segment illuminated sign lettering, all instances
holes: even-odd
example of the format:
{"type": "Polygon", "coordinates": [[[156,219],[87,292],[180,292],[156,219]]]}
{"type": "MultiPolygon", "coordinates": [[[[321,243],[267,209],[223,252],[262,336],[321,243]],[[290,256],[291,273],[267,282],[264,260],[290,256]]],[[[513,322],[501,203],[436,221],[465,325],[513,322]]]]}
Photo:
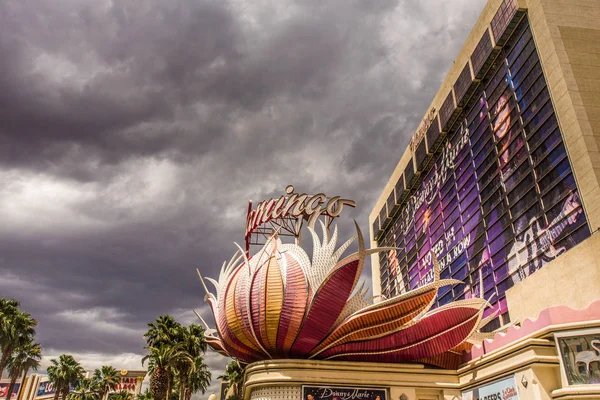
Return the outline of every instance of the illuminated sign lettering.
{"type": "Polygon", "coordinates": [[[414,152],[417,146],[420,142],[431,125],[434,119],[436,110],[435,108],[432,108],[427,115],[423,120],[420,126],[414,134],[409,144],[410,149],[414,152]]]}
{"type": "Polygon", "coordinates": [[[268,222],[273,219],[289,217],[308,217],[309,226],[313,226],[317,219],[322,215],[328,216],[333,218],[339,216],[345,206],[356,207],[355,201],[341,198],[340,196],[328,197],[324,194],[320,193],[310,196],[304,193],[294,193],[294,187],[290,184],[286,189],[286,194],[276,199],[271,199],[260,202],[255,209],[249,208],[246,221],[246,237],[250,234],[259,226],[268,222]]]}

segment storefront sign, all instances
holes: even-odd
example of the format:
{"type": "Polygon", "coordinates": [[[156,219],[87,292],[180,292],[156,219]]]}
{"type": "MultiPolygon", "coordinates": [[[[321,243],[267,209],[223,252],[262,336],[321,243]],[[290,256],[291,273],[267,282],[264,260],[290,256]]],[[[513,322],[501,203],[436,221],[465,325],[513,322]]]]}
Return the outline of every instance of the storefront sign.
{"type": "Polygon", "coordinates": [[[302,387],[304,400],[387,400],[387,390],[383,388],[370,388],[326,386],[308,386],[306,385],[302,387]]]}
{"type": "Polygon", "coordinates": [[[518,391],[514,376],[510,377],[466,392],[462,392],[462,400],[519,400],[518,391]]]}
{"type": "Polygon", "coordinates": [[[565,384],[570,385],[600,384],[600,331],[576,331],[574,332],[566,332],[556,335],[556,343],[560,354],[562,374],[565,384]]]}

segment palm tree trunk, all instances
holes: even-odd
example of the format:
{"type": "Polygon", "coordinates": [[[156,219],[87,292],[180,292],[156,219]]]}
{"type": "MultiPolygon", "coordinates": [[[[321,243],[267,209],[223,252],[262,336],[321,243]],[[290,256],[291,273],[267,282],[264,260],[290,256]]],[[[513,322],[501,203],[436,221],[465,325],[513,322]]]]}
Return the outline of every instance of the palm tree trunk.
{"type": "Polygon", "coordinates": [[[183,400],[185,399],[186,381],[185,377],[182,373],[182,376],[180,376],[179,383],[179,400],[183,400]]]}
{"type": "Polygon", "coordinates": [[[11,380],[9,385],[8,392],[6,398],[6,400],[10,400],[11,397],[14,389],[15,384],[17,379],[20,374],[19,373],[12,375],[11,380]]]}
{"type": "Polygon", "coordinates": [[[54,388],[55,392],[53,400],[59,400],[60,392],[61,392],[58,388],[54,388]]]}
{"type": "Polygon", "coordinates": [[[166,396],[165,400],[170,400],[172,388],[172,381],[171,374],[169,371],[168,376],[167,385],[166,396]]]}
{"type": "Polygon", "coordinates": [[[233,393],[236,398],[237,399],[239,400],[239,385],[236,383],[232,383],[233,393]]]}
{"type": "Polygon", "coordinates": [[[189,387],[185,389],[185,400],[191,400],[192,393],[190,388],[189,387]]]}

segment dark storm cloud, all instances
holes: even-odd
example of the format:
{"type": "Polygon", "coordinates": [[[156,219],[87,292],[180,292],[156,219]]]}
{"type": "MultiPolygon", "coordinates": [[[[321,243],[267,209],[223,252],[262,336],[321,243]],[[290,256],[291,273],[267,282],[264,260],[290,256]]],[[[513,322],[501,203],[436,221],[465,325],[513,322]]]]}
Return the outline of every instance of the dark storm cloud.
{"type": "MultiPolygon", "coordinates": [[[[51,355],[74,351],[94,366],[103,358],[131,364],[142,351],[144,325],[161,313],[171,312],[189,323],[195,320],[189,310],[196,307],[210,320],[194,270],[198,266],[206,276],[216,276],[223,260],[228,259],[243,240],[246,201],[279,196],[288,183],[307,193],[321,191],[358,200],[358,208],[348,211],[341,223],[341,238],[352,235],[354,218],[368,236],[367,216],[479,12],[484,0],[473,1],[230,1],[194,0],[158,1],[10,0],[0,2],[0,177],[0,217],[0,296],[15,297],[40,321],[38,338],[51,355]]],[[[210,355],[211,366],[222,369],[223,359],[210,355]]]]}

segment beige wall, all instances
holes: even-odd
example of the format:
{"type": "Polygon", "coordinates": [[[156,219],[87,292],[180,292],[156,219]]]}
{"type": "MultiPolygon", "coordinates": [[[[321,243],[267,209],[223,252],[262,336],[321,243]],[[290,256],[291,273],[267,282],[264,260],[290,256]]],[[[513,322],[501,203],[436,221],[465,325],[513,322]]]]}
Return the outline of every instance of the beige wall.
{"type": "Polygon", "coordinates": [[[587,308],[594,301],[600,299],[600,234],[594,234],[588,239],[562,255],[507,291],[506,295],[511,321],[522,321],[527,318],[536,318],[542,310],[552,306],[563,305],[578,310],[587,308]]]}

